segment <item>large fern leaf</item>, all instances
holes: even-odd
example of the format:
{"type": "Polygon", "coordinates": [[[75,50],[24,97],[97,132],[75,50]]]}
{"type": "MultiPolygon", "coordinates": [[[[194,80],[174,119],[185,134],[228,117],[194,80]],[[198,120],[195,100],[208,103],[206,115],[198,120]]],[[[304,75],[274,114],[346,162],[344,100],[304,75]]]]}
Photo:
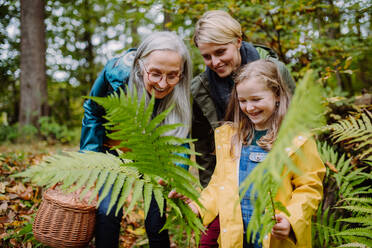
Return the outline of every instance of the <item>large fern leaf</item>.
{"type": "Polygon", "coordinates": [[[372,152],[372,114],[367,110],[365,110],[365,113],[361,113],[360,116],[349,116],[349,118],[341,120],[336,123],[327,126],[323,128],[324,132],[326,130],[332,131],[330,136],[335,143],[344,142],[347,144],[354,144],[355,150],[362,150],[360,157],[362,159],[366,159],[371,160],[372,152]]]}
{"type": "MultiPolygon", "coordinates": [[[[107,137],[121,142],[114,149],[125,147],[129,151],[125,153],[119,153],[118,157],[113,155],[93,152],[71,152],[61,155],[55,155],[46,159],[40,165],[32,167],[23,172],[16,175],[30,178],[36,183],[43,186],[51,186],[59,182],[63,182],[63,187],[75,190],[85,186],[84,195],[89,187],[93,189],[92,198],[100,192],[98,204],[111,192],[111,198],[108,213],[117,201],[118,202],[116,212],[123,206],[128,196],[132,195],[131,201],[124,213],[128,214],[143,197],[145,213],[147,214],[151,199],[153,193],[162,213],[165,200],[171,188],[198,203],[200,185],[197,179],[187,171],[175,164],[181,163],[200,168],[197,164],[189,159],[182,156],[178,153],[189,154],[196,154],[192,151],[180,145],[193,141],[191,140],[164,135],[169,131],[181,125],[180,124],[168,125],[161,125],[171,108],[152,118],[155,100],[153,97],[146,108],[144,94],[140,101],[135,92],[126,95],[122,90],[119,94],[114,94],[104,98],[94,97],[88,97],[104,107],[107,121],[104,125],[108,132],[107,137]],[[164,188],[157,183],[161,177],[168,185],[164,188]]],[[[187,205],[182,201],[167,199],[171,206],[168,218],[174,221],[166,223],[168,227],[178,223],[189,235],[189,240],[193,231],[197,240],[203,227],[199,218],[189,210],[187,205]]]]}
{"type": "Polygon", "coordinates": [[[243,183],[243,191],[242,195],[244,195],[246,190],[251,186],[251,199],[253,199],[254,212],[247,228],[247,238],[256,237],[256,233],[259,232],[260,240],[262,243],[262,240],[274,224],[272,218],[273,212],[270,200],[269,192],[271,191],[274,199],[281,182],[281,175],[285,164],[289,171],[299,172],[288,156],[288,152],[292,147],[292,142],[295,137],[302,133],[308,133],[311,129],[321,127],[324,122],[322,115],[324,108],[322,104],[321,93],[321,86],[316,83],[314,72],[308,72],[297,88],[289,109],[279,131],[277,139],[272,149],[265,160],[254,169],[243,183]]]}
{"type": "Polygon", "coordinates": [[[328,167],[325,182],[325,193],[323,203],[330,207],[319,209],[313,225],[314,232],[313,234],[315,247],[328,247],[332,246],[345,247],[370,247],[372,241],[368,234],[372,228],[371,224],[372,212],[372,199],[367,197],[371,195],[371,187],[368,180],[370,180],[370,174],[362,172],[363,168],[357,168],[351,162],[351,158],[345,159],[345,154],[340,155],[330,146],[325,142],[317,145],[322,159],[328,167]],[[333,219],[338,219],[335,221],[330,221],[333,219]]]}

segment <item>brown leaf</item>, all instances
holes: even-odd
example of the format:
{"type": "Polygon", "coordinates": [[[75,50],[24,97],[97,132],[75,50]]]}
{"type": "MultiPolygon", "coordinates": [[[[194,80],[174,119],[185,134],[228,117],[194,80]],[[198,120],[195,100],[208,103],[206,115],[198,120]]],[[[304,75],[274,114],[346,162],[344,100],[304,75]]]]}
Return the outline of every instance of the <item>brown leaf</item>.
{"type": "Polygon", "coordinates": [[[20,194],[21,199],[26,200],[31,200],[33,197],[33,189],[31,185],[29,185],[26,189],[25,191],[20,194]]]}
{"type": "Polygon", "coordinates": [[[137,228],[133,230],[132,228],[127,228],[126,231],[137,236],[142,236],[146,234],[146,232],[145,228],[141,227],[137,228]]]}
{"type": "Polygon", "coordinates": [[[2,240],[8,236],[9,235],[5,232],[3,233],[1,233],[0,236],[0,240],[2,240]]]}
{"type": "Polygon", "coordinates": [[[19,217],[24,219],[28,221],[29,222],[33,221],[32,220],[32,217],[29,215],[21,214],[23,215],[19,215],[19,217]]]}
{"type": "Polygon", "coordinates": [[[13,200],[18,198],[18,195],[16,194],[10,193],[12,194],[8,194],[9,199],[12,200],[13,200]]]}
{"type": "Polygon", "coordinates": [[[9,213],[7,215],[8,219],[9,217],[10,222],[13,222],[16,215],[14,211],[9,211],[9,213]]]}
{"type": "Polygon", "coordinates": [[[7,189],[8,192],[10,193],[14,193],[18,195],[19,194],[25,191],[26,189],[26,188],[23,183],[18,182],[17,184],[12,187],[8,188],[7,189]]]}
{"type": "Polygon", "coordinates": [[[0,214],[1,214],[5,213],[8,207],[8,202],[4,201],[0,206],[0,214]]]}
{"type": "Polygon", "coordinates": [[[14,246],[17,247],[17,243],[16,239],[12,238],[14,239],[10,239],[10,243],[14,246]]]}
{"type": "Polygon", "coordinates": [[[9,223],[10,221],[11,220],[7,217],[0,217],[0,223],[9,223]]]}
{"type": "Polygon", "coordinates": [[[334,173],[338,173],[339,172],[335,166],[331,163],[327,161],[326,163],[325,161],[325,165],[327,165],[331,171],[336,172],[334,173]]]}
{"type": "Polygon", "coordinates": [[[31,200],[33,196],[33,190],[31,185],[30,185],[26,188],[24,184],[20,182],[14,186],[10,188],[8,188],[8,192],[17,194],[21,199],[26,200],[31,200]]]}
{"type": "Polygon", "coordinates": [[[0,195],[0,201],[9,201],[10,200],[8,196],[6,195],[0,195]]]}
{"type": "Polygon", "coordinates": [[[15,227],[23,226],[26,222],[27,221],[25,221],[14,221],[10,224],[15,227]]]}
{"type": "Polygon", "coordinates": [[[5,183],[1,182],[0,183],[0,193],[5,193],[5,185],[6,187],[5,183]]]}

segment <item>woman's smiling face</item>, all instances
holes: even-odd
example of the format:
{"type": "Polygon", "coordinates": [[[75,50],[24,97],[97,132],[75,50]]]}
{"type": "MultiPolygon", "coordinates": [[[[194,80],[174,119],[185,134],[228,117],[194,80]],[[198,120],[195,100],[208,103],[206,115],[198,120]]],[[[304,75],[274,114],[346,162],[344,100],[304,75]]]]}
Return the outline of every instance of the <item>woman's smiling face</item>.
{"type": "Polygon", "coordinates": [[[142,70],[143,80],[146,90],[150,95],[154,89],[155,98],[162,99],[166,96],[173,91],[174,87],[179,83],[179,76],[181,73],[182,58],[177,52],[169,50],[155,50],[148,55],[143,61],[143,66],[142,70]],[[149,74],[160,75],[161,80],[157,82],[151,81],[149,79],[149,74]],[[178,77],[175,83],[173,81],[174,77],[178,77]],[[172,84],[168,83],[173,77],[172,84]]]}
{"type": "Polygon", "coordinates": [[[207,43],[202,43],[198,44],[198,48],[203,58],[205,63],[209,68],[217,73],[219,77],[223,78],[229,76],[234,71],[241,65],[241,54],[240,56],[241,39],[236,40],[238,41],[225,44],[207,43]]]}

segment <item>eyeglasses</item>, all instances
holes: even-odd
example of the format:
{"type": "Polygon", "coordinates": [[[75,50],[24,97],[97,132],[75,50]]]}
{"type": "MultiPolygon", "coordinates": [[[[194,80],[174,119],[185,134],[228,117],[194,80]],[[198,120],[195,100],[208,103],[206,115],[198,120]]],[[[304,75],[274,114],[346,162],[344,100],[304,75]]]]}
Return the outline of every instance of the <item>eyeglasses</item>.
{"type": "Polygon", "coordinates": [[[180,74],[182,73],[174,73],[168,74],[157,72],[148,72],[148,71],[142,60],[140,60],[148,76],[148,80],[152,83],[157,83],[159,82],[163,79],[163,75],[165,75],[167,84],[172,85],[176,85],[179,81],[181,76],[180,74]]]}

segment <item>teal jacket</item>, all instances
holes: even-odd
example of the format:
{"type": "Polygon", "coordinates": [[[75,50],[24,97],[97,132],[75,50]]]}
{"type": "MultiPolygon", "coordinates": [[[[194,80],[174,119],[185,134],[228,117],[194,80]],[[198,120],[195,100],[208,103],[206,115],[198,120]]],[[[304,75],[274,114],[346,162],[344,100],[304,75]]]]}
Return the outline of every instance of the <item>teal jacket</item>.
{"type": "MultiPolygon", "coordinates": [[[[124,90],[128,84],[131,67],[131,58],[133,61],[136,49],[129,49],[123,56],[116,58],[110,60],[96,79],[90,92],[90,96],[105,97],[115,92],[118,93],[120,88],[124,90]]],[[[80,144],[80,150],[84,150],[100,152],[106,152],[108,148],[103,145],[107,138],[104,126],[103,125],[106,121],[103,117],[105,112],[104,109],[92,100],[88,99],[83,103],[84,115],[82,122],[82,126],[80,144]]]]}

